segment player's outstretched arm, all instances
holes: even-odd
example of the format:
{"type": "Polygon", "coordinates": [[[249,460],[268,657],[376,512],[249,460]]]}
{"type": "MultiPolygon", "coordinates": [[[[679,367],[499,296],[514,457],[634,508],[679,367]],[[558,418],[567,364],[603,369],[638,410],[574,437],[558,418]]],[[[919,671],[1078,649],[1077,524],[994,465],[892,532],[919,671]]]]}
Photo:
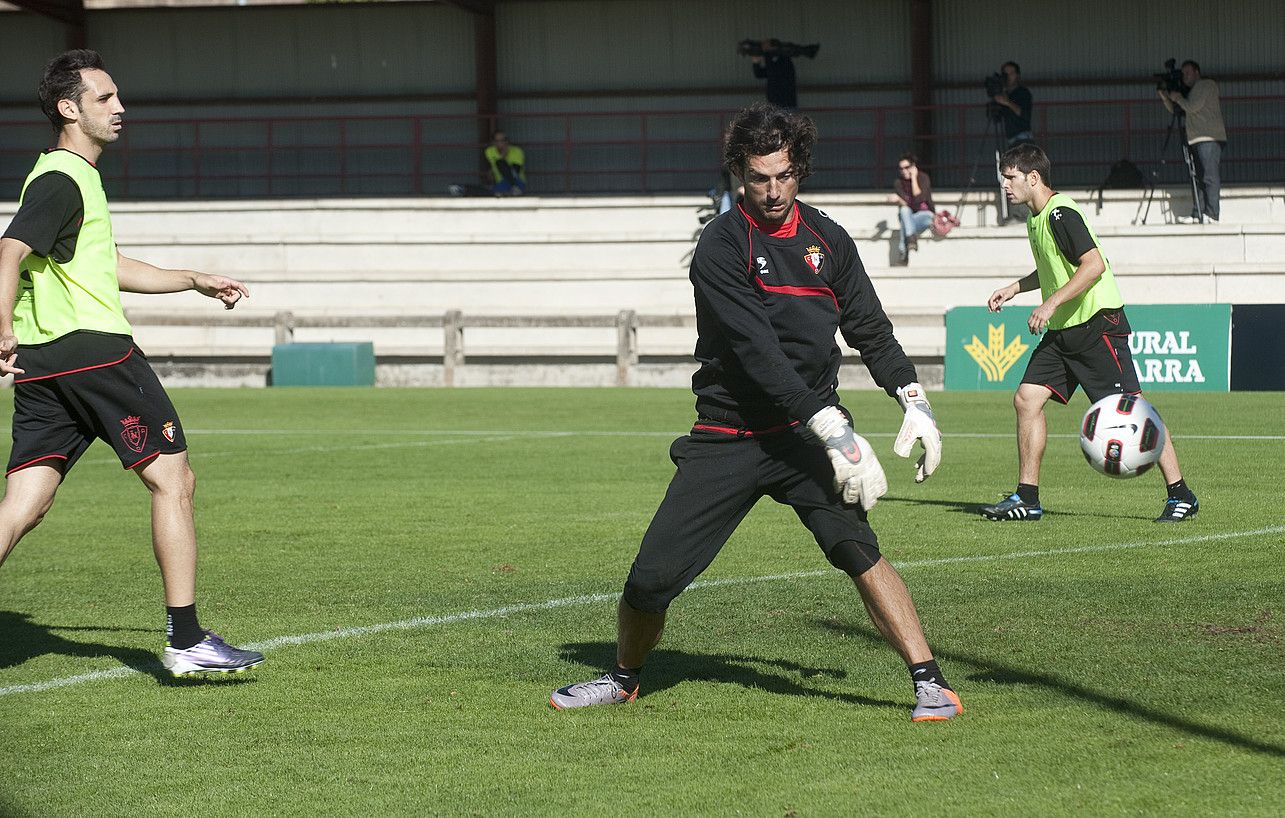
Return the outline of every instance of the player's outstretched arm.
{"type": "Polygon", "coordinates": [[[998,312],[1002,309],[1003,305],[1020,293],[1039,288],[1038,271],[1032,271],[1030,274],[1007,286],[996,290],[992,293],[987,303],[989,311],[998,312]]]}
{"type": "Polygon", "coordinates": [[[194,289],[206,296],[220,300],[224,305],[224,309],[233,309],[241,299],[250,297],[248,287],[241,281],[223,276],[204,274],[197,274],[194,283],[194,289]]]}
{"type": "Polygon", "coordinates": [[[893,452],[900,457],[910,457],[914,442],[918,440],[924,449],[916,465],[915,483],[921,483],[936,470],[940,462],[942,447],[942,436],[935,422],[935,418],[922,386],[917,381],[896,389],[898,400],[905,412],[903,423],[893,445],[893,452]]]}
{"type": "Polygon", "coordinates": [[[172,293],[195,290],[206,296],[222,301],[226,309],[232,309],[239,300],[250,297],[248,287],[240,281],[223,276],[212,275],[189,270],[175,270],[160,268],[145,262],[118,254],[118,282],[122,291],[148,294],[172,293]]]}

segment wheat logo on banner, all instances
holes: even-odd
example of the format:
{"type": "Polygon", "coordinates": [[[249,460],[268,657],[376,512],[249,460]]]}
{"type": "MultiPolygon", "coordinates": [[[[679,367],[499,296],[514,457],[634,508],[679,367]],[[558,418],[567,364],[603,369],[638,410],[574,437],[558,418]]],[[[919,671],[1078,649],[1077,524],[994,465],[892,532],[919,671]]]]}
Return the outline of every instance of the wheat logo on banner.
{"type": "Polygon", "coordinates": [[[983,371],[988,381],[993,382],[1002,381],[1007,373],[1029,347],[1018,336],[1005,345],[1004,336],[1004,325],[995,326],[988,324],[988,342],[985,346],[975,334],[971,342],[963,347],[983,371]]]}

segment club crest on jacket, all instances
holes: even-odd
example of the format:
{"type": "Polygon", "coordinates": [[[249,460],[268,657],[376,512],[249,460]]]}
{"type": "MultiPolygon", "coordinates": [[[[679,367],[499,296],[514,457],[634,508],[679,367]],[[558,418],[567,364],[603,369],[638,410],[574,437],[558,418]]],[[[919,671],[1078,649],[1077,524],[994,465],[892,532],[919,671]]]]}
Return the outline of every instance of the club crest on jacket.
{"type": "Polygon", "coordinates": [[[825,259],[820,247],[816,245],[807,246],[804,259],[815,274],[819,275],[825,259]]]}

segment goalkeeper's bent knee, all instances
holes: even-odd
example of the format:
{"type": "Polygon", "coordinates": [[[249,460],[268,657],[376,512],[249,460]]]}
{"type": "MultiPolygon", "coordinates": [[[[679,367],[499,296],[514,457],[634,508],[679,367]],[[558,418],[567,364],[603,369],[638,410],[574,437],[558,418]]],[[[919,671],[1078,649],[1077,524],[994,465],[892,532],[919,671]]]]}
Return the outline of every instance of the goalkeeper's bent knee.
{"type": "Polygon", "coordinates": [[[647,587],[640,583],[633,582],[632,576],[626,582],[622,595],[623,601],[637,612],[649,614],[664,614],[672,602],[685,588],[686,584],[677,584],[672,587],[663,588],[647,587]]]}
{"type": "Polygon", "coordinates": [[[851,577],[856,578],[875,566],[881,558],[881,554],[877,546],[850,540],[845,540],[833,545],[825,555],[832,565],[846,573],[851,577]]]}

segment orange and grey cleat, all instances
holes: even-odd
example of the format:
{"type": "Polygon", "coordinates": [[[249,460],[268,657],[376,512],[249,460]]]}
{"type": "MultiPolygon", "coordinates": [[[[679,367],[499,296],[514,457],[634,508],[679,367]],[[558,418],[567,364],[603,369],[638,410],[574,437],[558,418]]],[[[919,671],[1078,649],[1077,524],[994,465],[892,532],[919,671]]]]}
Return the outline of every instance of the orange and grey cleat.
{"type": "Polygon", "coordinates": [[[912,712],[912,722],[946,720],[962,713],[964,709],[958,695],[952,690],[931,681],[916,682],[917,705],[912,712]]]}
{"type": "Polygon", "coordinates": [[[627,690],[622,686],[608,673],[597,679],[562,687],[552,693],[549,704],[555,709],[560,710],[604,704],[617,704],[631,702],[637,698],[638,688],[627,690]]]}

